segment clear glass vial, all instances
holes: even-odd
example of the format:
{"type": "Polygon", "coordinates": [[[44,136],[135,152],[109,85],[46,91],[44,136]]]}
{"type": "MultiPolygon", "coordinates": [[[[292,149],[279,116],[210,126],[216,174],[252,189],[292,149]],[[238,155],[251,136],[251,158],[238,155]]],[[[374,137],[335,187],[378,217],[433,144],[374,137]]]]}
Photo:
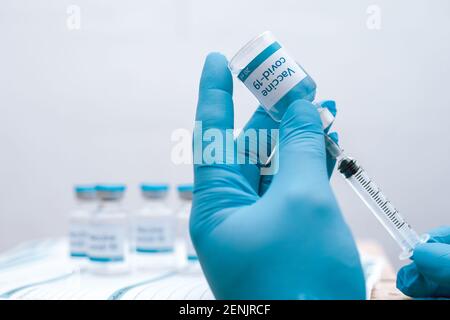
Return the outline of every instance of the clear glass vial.
{"type": "Polygon", "coordinates": [[[183,254],[187,259],[189,261],[197,261],[198,259],[197,255],[190,236],[189,225],[189,221],[192,204],[193,190],[193,184],[184,184],[177,187],[178,194],[181,204],[176,216],[177,216],[178,234],[183,243],[183,254]]]}
{"type": "Polygon", "coordinates": [[[172,263],[175,244],[175,217],[172,210],[167,206],[167,199],[169,188],[168,184],[155,184],[143,183],[141,186],[141,192],[145,202],[142,208],[133,215],[132,222],[132,238],[134,257],[134,261],[137,268],[150,268],[157,267],[162,264],[168,264],[172,263]]]}
{"type": "Polygon", "coordinates": [[[276,39],[271,32],[266,31],[249,42],[237,52],[235,56],[230,60],[229,67],[232,73],[236,75],[253,94],[274,120],[280,121],[290,103],[297,99],[306,99],[312,101],[314,97],[316,86],[315,82],[293,58],[289,55],[285,49],[276,39]]]}
{"type": "Polygon", "coordinates": [[[110,274],[127,272],[129,269],[129,252],[128,229],[129,227],[127,214],[121,205],[121,201],[124,195],[126,187],[121,184],[103,184],[96,187],[99,204],[98,209],[93,213],[90,226],[88,248],[88,255],[90,263],[90,270],[95,273],[110,274]]]}
{"type": "Polygon", "coordinates": [[[72,260],[80,267],[84,265],[87,257],[87,248],[89,225],[92,214],[96,209],[97,205],[96,190],[95,185],[76,185],[74,189],[76,200],[76,208],[70,212],[69,217],[69,254],[72,260]]]}

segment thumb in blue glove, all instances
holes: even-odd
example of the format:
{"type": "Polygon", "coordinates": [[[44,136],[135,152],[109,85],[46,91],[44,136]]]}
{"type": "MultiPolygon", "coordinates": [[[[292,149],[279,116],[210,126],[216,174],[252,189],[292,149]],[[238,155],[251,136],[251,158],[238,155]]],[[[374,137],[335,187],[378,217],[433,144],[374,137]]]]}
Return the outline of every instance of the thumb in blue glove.
{"type": "MultiPolygon", "coordinates": [[[[216,298],[223,299],[365,299],[365,284],[359,256],[352,236],[343,218],[330,186],[323,132],[319,115],[315,107],[307,100],[295,100],[288,108],[280,124],[274,121],[264,112],[258,109],[245,128],[279,128],[279,170],[271,179],[259,175],[260,164],[212,163],[198,163],[194,165],[194,193],[190,224],[191,236],[205,275],[216,298]]],[[[212,129],[223,134],[234,126],[232,92],[232,80],[225,57],[219,54],[211,54],[206,59],[201,79],[196,119],[204,131],[212,129]]],[[[219,158],[225,159],[227,155],[223,154],[219,158]]],[[[218,153],[226,151],[218,149],[218,153]]]]}
{"type": "Polygon", "coordinates": [[[412,258],[413,262],[399,270],[397,278],[397,287],[406,295],[417,298],[438,297],[450,297],[450,227],[441,227],[434,230],[429,233],[431,237],[428,243],[422,244],[416,247],[412,258]]]}

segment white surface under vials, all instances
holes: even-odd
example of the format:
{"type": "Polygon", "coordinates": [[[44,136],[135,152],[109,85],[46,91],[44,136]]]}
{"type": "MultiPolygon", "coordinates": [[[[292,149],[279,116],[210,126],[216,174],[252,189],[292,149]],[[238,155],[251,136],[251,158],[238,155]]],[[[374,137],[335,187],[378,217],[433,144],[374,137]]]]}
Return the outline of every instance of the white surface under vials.
{"type": "MultiPolygon", "coordinates": [[[[68,250],[67,241],[60,239],[51,239],[27,243],[3,253],[0,257],[0,299],[11,299],[15,300],[30,299],[59,300],[106,300],[208,300],[215,299],[203,274],[199,262],[185,261],[186,254],[181,248],[176,250],[176,262],[169,268],[166,262],[149,256],[154,266],[144,272],[133,269],[127,274],[113,275],[101,275],[89,273],[87,269],[80,270],[68,257],[68,250]]],[[[380,257],[362,255],[362,261],[366,280],[367,296],[369,300],[372,288],[380,278],[384,260],[380,257]]]]}

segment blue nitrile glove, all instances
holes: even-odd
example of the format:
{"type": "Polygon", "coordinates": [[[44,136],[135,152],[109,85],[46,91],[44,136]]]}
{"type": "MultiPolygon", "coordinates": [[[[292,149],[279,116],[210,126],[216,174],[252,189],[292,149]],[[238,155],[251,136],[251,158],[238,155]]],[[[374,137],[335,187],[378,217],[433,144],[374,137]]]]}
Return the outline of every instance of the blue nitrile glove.
{"type": "Polygon", "coordinates": [[[435,229],[429,232],[430,239],[427,243],[419,245],[415,248],[412,258],[413,262],[410,264],[401,268],[398,273],[397,278],[397,287],[406,295],[417,298],[425,298],[450,297],[450,227],[446,226],[435,229]]]}
{"type": "MultiPolygon", "coordinates": [[[[330,186],[323,132],[318,112],[312,104],[304,99],[291,103],[280,124],[274,121],[259,107],[245,128],[279,128],[279,169],[275,176],[260,176],[260,164],[194,164],[194,194],[190,225],[191,236],[203,270],[215,297],[219,299],[365,299],[365,284],[358,252],[352,235],[342,216],[330,186]]],[[[234,128],[232,92],[233,82],[224,56],[214,53],[207,57],[201,78],[194,139],[194,155],[198,152],[195,140],[201,123],[203,134],[209,129],[225,135],[225,130],[234,128]]],[[[218,148],[215,155],[225,159],[224,151],[218,148]]],[[[203,150],[207,151],[211,142],[203,142],[203,150]]]]}

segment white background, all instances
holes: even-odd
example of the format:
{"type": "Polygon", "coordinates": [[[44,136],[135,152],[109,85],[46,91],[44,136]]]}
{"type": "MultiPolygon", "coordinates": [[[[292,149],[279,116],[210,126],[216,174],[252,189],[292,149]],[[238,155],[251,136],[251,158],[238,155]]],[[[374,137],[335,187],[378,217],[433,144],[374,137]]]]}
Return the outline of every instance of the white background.
{"type": "MultiPolygon", "coordinates": [[[[2,0],[0,9],[0,250],[28,239],[66,234],[66,214],[73,206],[72,184],[107,181],[128,183],[129,188],[125,204],[131,211],[139,206],[140,198],[137,186],[140,181],[166,181],[173,184],[192,181],[191,166],[176,166],[170,161],[171,133],[178,128],[191,129],[195,110],[198,80],[205,55],[210,51],[222,51],[230,58],[246,41],[265,30],[271,30],[318,83],[318,98],[333,98],[338,102],[339,114],[336,126],[346,150],[360,160],[413,226],[420,232],[449,222],[448,180],[450,176],[449,117],[450,37],[449,0],[419,1],[402,0],[392,1],[293,1],[216,1],[206,0],[98,1],[2,0]],[[381,30],[371,30],[366,27],[368,6],[373,4],[381,8],[381,30]],[[81,30],[67,29],[67,6],[77,4],[81,10],[81,30]]],[[[340,177],[335,176],[333,183],[343,211],[356,236],[376,239],[384,245],[395,262],[398,248],[340,177]]],[[[255,108],[256,102],[242,84],[235,82],[236,127],[242,126],[255,108]]],[[[177,206],[176,198],[172,193],[171,204],[177,206]]]]}

